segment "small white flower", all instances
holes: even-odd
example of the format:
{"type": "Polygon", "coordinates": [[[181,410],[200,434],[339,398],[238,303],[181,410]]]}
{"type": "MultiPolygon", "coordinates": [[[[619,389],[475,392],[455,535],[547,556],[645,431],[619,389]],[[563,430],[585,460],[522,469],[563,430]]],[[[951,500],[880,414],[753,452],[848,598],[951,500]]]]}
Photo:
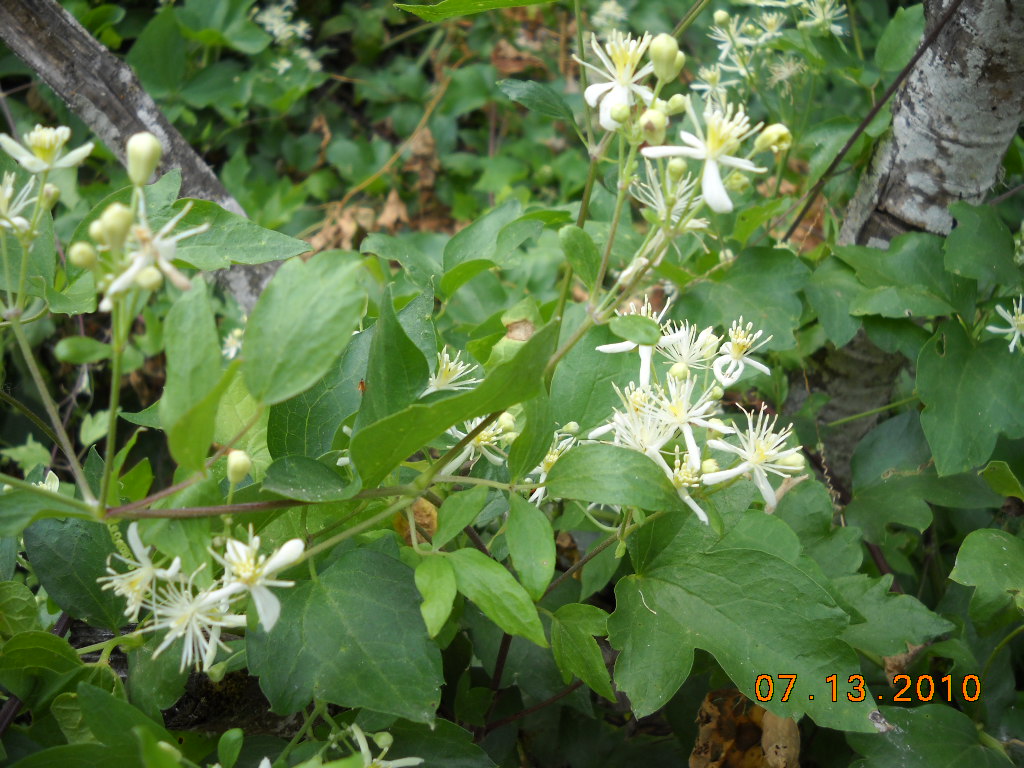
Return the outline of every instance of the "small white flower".
{"type": "Polygon", "coordinates": [[[844,29],[839,23],[846,15],[846,9],[833,0],[808,0],[804,5],[804,10],[807,15],[806,19],[797,24],[798,28],[811,29],[820,33],[830,34],[837,37],[844,35],[844,29]]]}
{"type": "Polygon", "coordinates": [[[666,328],[667,332],[658,348],[659,352],[673,362],[672,375],[683,379],[693,370],[705,370],[709,368],[712,360],[717,355],[720,338],[714,334],[714,327],[707,327],[699,331],[696,326],[684,321],[679,326],[677,330],[671,322],[666,328]]]}
{"type": "Polygon", "coordinates": [[[220,639],[222,628],[237,628],[246,626],[245,616],[229,614],[229,594],[223,589],[207,589],[195,593],[193,583],[198,570],[184,583],[171,583],[160,589],[156,599],[146,604],[154,611],[154,621],[144,631],[167,631],[164,639],[154,652],[154,659],[180,637],[184,639],[181,662],[179,672],[193,664],[205,671],[211,666],[215,658],[218,647],[226,647],[220,639]]]}
{"type": "MultiPolygon", "coordinates": [[[[656,346],[660,346],[661,340],[655,346],[638,344],[629,340],[596,346],[596,351],[607,353],[614,353],[629,352],[635,349],[639,350],[641,365],[639,375],[640,388],[650,385],[653,355],[656,346]]],[[[649,298],[645,296],[642,306],[637,307],[635,303],[631,302],[626,312],[616,311],[616,314],[622,316],[632,314],[637,314],[654,320],[660,324],[669,307],[670,302],[667,301],[660,312],[656,312],[650,304],[649,298]]]]}
{"type": "MultiPolygon", "coordinates": [[[[640,408],[651,418],[682,434],[686,445],[692,471],[699,471],[701,459],[701,451],[697,444],[693,430],[694,427],[713,428],[708,421],[715,413],[718,401],[713,397],[710,388],[694,398],[694,389],[697,381],[693,378],[681,379],[668,377],[666,388],[654,388],[651,398],[640,408]]],[[[716,430],[721,431],[722,427],[715,425],[716,430]]]]}
{"type": "MultiPolygon", "coordinates": [[[[454,459],[442,470],[441,474],[447,474],[456,470],[469,460],[474,462],[481,456],[496,467],[504,462],[504,457],[497,449],[500,442],[506,435],[506,431],[500,419],[491,423],[471,439],[458,456],[454,459]]],[[[483,421],[483,416],[463,422],[463,431],[453,426],[447,430],[447,434],[454,438],[457,442],[462,440],[483,421]]]]}
{"type": "MultiPolygon", "coordinates": [[[[996,305],[996,312],[1009,323],[1009,327],[1003,328],[992,325],[986,327],[987,331],[999,334],[1011,334],[1009,350],[1012,354],[1024,334],[1024,295],[1012,301],[1012,314],[1001,306],[996,305]]],[[[1020,347],[1024,351],[1024,344],[1020,347]]]]}
{"type": "Polygon", "coordinates": [[[702,196],[712,210],[719,213],[730,213],[734,208],[723,183],[719,165],[759,174],[767,170],[746,159],[734,156],[742,141],[756,134],[761,129],[761,124],[751,127],[747,116],[743,110],[727,104],[724,109],[712,108],[704,113],[705,129],[701,129],[700,122],[694,117],[692,105],[688,102],[687,110],[693,120],[697,135],[686,131],[680,131],[680,137],[686,147],[666,146],[644,148],[642,152],[645,157],[654,158],[681,156],[704,161],[701,183],[702,196]]]}
{"type": "Polygon", "coordinates": [[[42,488],[52,493],[58,493],[60,484],[57,475],[52,470],[48,470],[45,479],[42,481],[35,483],[35,486],[42,488]]]}
{"type": "Polygon", "coordinates": [[[529,501],[535,504],[542,502],[546,495],[546,488],[544,484],[548,474],[560,457],[577,443],[576,437],[572,434],[567,435],[560,431],[556,431],[550,448],[541,463],[532,471],[528,473],[528,477],[535,477],[539,487],[535,489],[529,497],[529,501]]]}
{"type": "Polygon", "coordinates": [[[135,249],[128,253],[128,265],[109,285],[99,306],[100,311],[109,312],[113,307],[113,298],[126,292],[135,284],[138,277],[146,268],[154,266],[180,290],[188,290],[191,286],[190,280],[173,265],[178,242],[182,240],[207,231],[210,227],[208,222],[180,233],[172,235],[173,229],[188,213],[193,205],[189,201],[182,210],[155,233],[151,230],[144,213],[140,213],[141,224],[132,227],[135,249]]]}
{"type": "Polygon", "coordinates": [[[753,324],[748,322],[744,327],[742,316],[738,320],[734,321],[729,331],[730,340],[722,344],[719,356],[714,362],[712,367],[715,376],[723,386],[730,386],[740,379],[747,364],[766,375],[770,375],[770,370],[763,364],[748,356],[771,340],[772,336],[759,340],[764,331],[753,332],[753,324]]]}
{"type": "Polygon", "coordinates": [[[483,380],[478,378],[465,379],[464,377],[474,371],[477,366],[461,361],[461,351],[457,351],[453,360],[450,356],[446,346],[438,355],[436,371],[429,377],[428,385],[421,394],[420,398],[437,391],[447,391],[468,390],[483,380]]]}
{"type": "Polygon", "coordinates": [[[242,349],[242,345],[244,334],[244,328],[239,327],[231,330],[226,336],[223,342],[222,349],[222,355],[227,360],[231,360],[235,359],[242,349]]]}
{"type": "Polygon", "coordinates": [[[71,132],[69,127],[48,128],[37,124],[33,130],[23,136],[25,148],[5,133],[0,133],[0,147],[30,173],[38,174],[61,168],[77,167],[90,153],[94,146],[90,141],[65,155],[64,148],[70,138],[71,132]]]}
{"type": "Polygon", "coordinates": [[[801,451],[801,447],[785,448],[785,444],[792,433],[792,424],[778,432],[774,432],[777,416],[769,418],[767,411],[762,408],[755,421],[750,412],[745,412],[748,424],[747,432],[736,432],[740,444],[736,446],[717,439],[710,439],[707,444],[711,448],[736,454],[741,460],[740,464],[728,469],[704,474],[702,478],[705,485],[717,484],[748,473],[766,502],[766,511],[772,511],[776,505],[776,497],[767,476],[768,472],[785,477],[801,471],[803,463],[788,459],[801,451]]]}
{"type": "Polygon", "coordinates": [[[573,56],[575,60],[602,80],[586,87],[584,98],[591,107],[599,106],[599,123],[605,131],[615,131],[621,123],[612,117],[613,110],[620,105],[631,107],[636,97],[645,105],[649,105],[653,99],[653,90],[637,83],[653,71],[653,64],[649,63],[638,69],[652,38],[650,34],[645,34],[640,40],[616,31],[611,31],[603,48],[598,42],[596,35],[592,35],[591,45],[602,66],[598,67],[573,56]]]}
{"type": "Polygon", "coordinates": [[[681,500],[689,506],[701,522],[708,526],[709,520],[707,515],[690,494],[689,489],[699,487],[701,482],[700,462],[698,458],[695,469],[693,465],[693,459],[689,453],[684,453],[681,457],[678,445],[675,449],[674,464],[672,468],[668,467],[667,463],[662,462],[663,468],[681,500]]]}
{"type": "Polygon", "coordinates": [[[25,217],[20,215],[23,210],[36,202],[36,198],[30,196],[35,183],[35,177],[31,177],[16,195],[14,189],[16,178],[14,173],[6,172],[0,184],[0,227],[7,228],[17,232],[24,232],[29,229],[30,223],[25,217]]]}
{"type": "Polygon", "coordinates": [[[690,176],[681,177],[674,185],[667,177],[663,179],[651,162],[645,158],[647,182],[634,181],[630,189],[631,195],[652,213],[659,224],[677,234],[688,231],[707,229],[708,223],[707,219],[696,219],[692,217],[699,206],[700,198],[695,191],[695,183],[690,176]]]}
{"type": "Polygon", "coordinates": [[[284,56],[273,61],[270,66],[280,77],[292,67],[292,61],[284,56]]]}
{"type": "Polygon", "coordinates": [[[691,89],[704,94],[707,100],[720,104],[726,104],[728,95],[728,88],[738,85],[740,81],[736,79],[725,79],[720,66],[716,64],[710,67],[699,67],[697,74],[697,80],[691,84],[691,89]]]}
{"type": "Polygon", "coordinates": [[[213,557],[225,567],[223,578],[224,593],[231,596],[245,590],[251,595],[261,623],[266,631],[270,631],[276,623],[280,613],[280,602],[270,591],[269,587],[291,587],[295,582],[270,578],[276,573],[294,564],[301,556],[304,550],[304,543],[299,539],[289,540],[269,556],[259,554],[260,538],[254,534],[250,525],[248,544],[234,539],[228,539],[224,556],[212,551],[213,557]]]}
{"type": "Polygon", "coordinates": [[[323,68],[322,64],[310,48],[304,46],[296,49],[295,53],[303,62],[311,72],[320,72],[323,68]]]}
{"type": "Polygon", "coordinates": [[[143,545],[138,532],[138,522],[133,522],[128,526],[127,539],[135,559],[127,558],[119,554],[112,555],[132,569],[122,574],[111,568],[108,561],[106,569],[109,575],[98,579],[99,583],[103,584],[102,589],[112,589],[114,593],[127,599],[127,606],[123,614],[131,621],[136,622],[142,607],[148,598],[152,600],[157,579],[170,580],[176,578],[181,566],[180,558],[176,557],[168,568],[157,568],[150,557],[150,548],[143,545]]]}
{"type": "Polygon", "coordinates": [[[654,392],[648,387],[642,386],[638,387],[631,383],[624,391],[612,384],[623,406],[623,410],[614,409],[609,423],[590,432],[588,438],[593,441],[612,432],[611,444],[623,446],[642,453],[660,464],[664,465],[664,461],[660,454],[661,449],[674,437],[675,431],[674,427],[651,413],[649,405],[654,397],[654,392]]]}

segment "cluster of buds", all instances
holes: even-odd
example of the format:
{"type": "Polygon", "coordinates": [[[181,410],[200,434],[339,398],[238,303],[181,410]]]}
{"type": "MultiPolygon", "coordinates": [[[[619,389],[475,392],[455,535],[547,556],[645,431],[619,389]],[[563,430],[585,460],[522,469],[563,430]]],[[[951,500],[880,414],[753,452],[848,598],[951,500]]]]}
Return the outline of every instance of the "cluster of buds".
{"type": "Polygon", "coordinates": [[[159,289],[165,278],[181,291],[191,288],[190,280],[173,264],[178,242],[208,230],[209,224],[204,224],[173,235],[174,229],[189,212],[191,204],[185,205],[181,211],[155,232],[149,225],[142,188],[152,176],[160,162],[163,149],[158,139],[149,132],[134,134],[128,141],[126,149],[128,175],[134,189],[131,206],[118,202],[111,203],[88,227],[90,241],[73,242],[68,251],[68,259],[75,266],[93,271],[97,281],[97,288],[105,294],[98,308],[105,313],[111,311],[116,300],[136,288],[151,292],[159,289]]]}

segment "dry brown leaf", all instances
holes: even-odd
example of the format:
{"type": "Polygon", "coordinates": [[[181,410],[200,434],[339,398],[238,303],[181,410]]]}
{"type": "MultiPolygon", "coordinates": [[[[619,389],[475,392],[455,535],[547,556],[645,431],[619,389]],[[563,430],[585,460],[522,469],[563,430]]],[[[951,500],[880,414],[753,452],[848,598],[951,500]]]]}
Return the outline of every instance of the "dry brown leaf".
{"type": "MultiPolygon", "coordinates": [[[[431,538],[436,533],[438,517],[437,512],[437,507],[425,499],[419,498],[413,504],[411,509],[419,537],[425,534],[431,538]]],[[[403,511],[395,514],[393,522],[394,528],[403,538],[407,544],[412,545],[409,529],[408,517],[403,511]]]]}
{"type": "Polygon", "coordinates": [[[327,209],[327,214],[318,232],[311,237],[309,241],[315,253],[332,249],[354,249],[366,234],[373,229],[376,216],[372,208],[358,206],[342,208],[336,204],[330,204],[327,209]]]}
{"type": "Polygon", "coordinates": [[[431,132],[425,125],[412,136],[408,144],[411,155],[409,159],[403,166],[403,170],[416,174],[415,188],[422,192],[434,189],[437,174],[441,167],[436,151],[436,144],[431,132]]]}
{"type": "Polygon", "coordinates": [[[502,39],[495,44],[491,56],[491,62],[501,77],[506,77],[524,72],[528,70],[546,70],[544,62],[536,56],[517,48],[506,40],[502,39]]]}
{"type": "Polygon", "coordinates": [[[689,760],[689,768],[796,768],[799,764],[799,733],[795,722],[790,719],[776,717],[748,699],[736,689],[721,689],[708,693],[700,707],[697,718],[699,726],[697,739],[689,760]]]}
{"type": "Polygon", "coordinates": [[[899,674],[905,674],[906,670],[913,662],[917,656],[926,646],[926,644],[916,645],[907,642],[908,649],[906,653],[884,657],[884,671],[890,687],[894,687],[894,677],[899,674]]]}
{"type": "Polygon", "coordinates": [[[376,225],[378,229],[386,229],[393,233],[398,229],[399,224],[409,224],[410,221],[407,208],[396,189],[392,188],[389,193],[384,207],[376,221],[376,225]]]}

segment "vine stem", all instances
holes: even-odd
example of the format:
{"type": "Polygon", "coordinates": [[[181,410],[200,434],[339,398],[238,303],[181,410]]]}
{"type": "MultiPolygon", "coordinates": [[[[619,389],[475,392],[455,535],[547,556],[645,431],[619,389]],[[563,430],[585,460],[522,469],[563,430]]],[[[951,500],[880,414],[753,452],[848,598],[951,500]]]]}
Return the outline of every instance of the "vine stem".
{"type": "Polygon", "coordinates": [[[842,418],[825,424],[826,427],[833,427],[837,426],[880,413],[917,401],[920,398],[915,394],[879,407],[877,408],[842,418]]]}
{"type": "Polygon", "coordinates": [[[489,724],[485,726],[484,731],[485,735],[496,729],[521,719],[552,704],[570,694],[582,686],[583,680],[577,680],[564,689],[545,700],[525,709],[489,724]]]}
{"type": "Polygon", "coordinates": [[[409,496],[398,500],[388,506],[385,510],[306,550],[298,562],[309,559],[323,551],[327,550],[365,530],[372,528],[394,514],[403,510],[414,502],[418,496],[409,496]]]}
{"type": "Polygon", "coordinates": [[[991,666],[998,655],[1012,640],[1024,632],[1024,623],[1012,631],[998,643],[989,656],[982,671],[981,679],[986,680],[991,666]]]}
{"type": "Polygon", "coordinates": [[[117,420],[120,396],[122,362],[122,355],[125,345],[124,321],[123,317],[125,308],[122,301],[115,301],[111,314],[111,326],[113,334],[113,353],[111,358],[109,410],[103,471],[101,480],[99,500],[101,513],[105,512],[114,470],[116,447],[117,420]]]}
{"type": "Polygon", "coordinates": [[[20,322],[20,317],[16,313],[12,318],[12,326],[18,344],[52,426],[60,447],[68,461],[71,472],[87,504],[94,508],[97,500],[92,491],[56,408],[55,404],[43,379],[31,348],[20,322]]]}

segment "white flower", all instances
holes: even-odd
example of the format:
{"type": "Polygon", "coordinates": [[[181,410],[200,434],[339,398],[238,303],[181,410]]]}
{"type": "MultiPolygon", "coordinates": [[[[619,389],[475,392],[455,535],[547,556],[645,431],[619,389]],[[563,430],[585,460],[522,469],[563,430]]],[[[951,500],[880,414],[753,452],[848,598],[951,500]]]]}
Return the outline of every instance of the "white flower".
{"type": "Polygon", "coordinates": [[[234,539],[227,540],[225,555],[221,556],[211,550],[211,555],[225,567],[223,579],[225,594],[232,595],[246,590],[251,595],[261,623],[266,631],[270,631],[276,623],[280,613],[280,602],[268,587],[291,587],[295,582],[270,578],[276,573],[294,564],[301,556],[304,550],[304,543],[299,539],[289,540],[269,556],[259,554],[260,538],[254,535],[251,525],[249,531],[249,540],[247,544],[234,539]]]}
{"type": "Polygon", "coordinates": [[[144,631],[167,631],[164,639],[154,652],[154,659],[180,637],[184,639],[180,671],[195,664],[205,671],[211,666],[215,658],[218,647],[227,647],[220,641],[221,629],[245,627],[246,617],[229,613],[229,593],[224,589],[207,589],[195,593],[193,582],[201,567],[189,579],[187,583],[171,583],[159,590],[157,598],[147,603],[154,613],[154,620],[144,631]]]}
{"type": "MultiPolygon", "coordinates": [[[[986,327],[987,331],[1000,334],[1012,334],[1009,347],[1009,351],[1013,353],[1024,334],[1024,295],[1012,301],[1012,314],[1001,306],[996,306],[996,311],[1010,326],[1006,328],[1002,328],[992,325],[986,327]]],[[[1024,351],[1024,344],[1020,347],[1024,351]]]]}
{"type": "Polygon", "coordinates": [[[689,489],[699,487],[701,483],[700,463],[699,458],[694,469],[692,455],[685,452],[681,457],[678,445],[675,450],[674,464],[672,468],[662,461],[663,468],[682,501],[688,505],[705,525],[709,524],[709,519],[704,511],[690,495],[689,489]]]}
{"type": "Polygon", "coordinates": [[[846,9],[838,4],[835,0],[809,0],[803,5],[808,18],[797,24],[798,28],[807,28],[823,33],[829,33],[836,37],[844,35],[844,29],[838,22],[846,16],[846,9]]]}
{"type": "Polygon", "coordinates": [[[446,346],[438,355],[436,371],[429,377],[428,385],[421,394],[420,398],[437,391],[454,391],[471,389],[473,385],[480,383],[482,379],[477,378],[465,379],[464,377],[474,371],[477,366],[460,361],[461,351],[457,351],[453,360],[450,356],[446,346]]]}
{"type": "MultiPolygon", "coordinates": [[[[757,173],[766,171],[750,161],[733,155],[742,141],[758,132],[761,124],[751,127],[747,116],[742,109],[734,109],[733,105],[726,105],[724,110],[713,108],[704,113],[705,130],[701,130],[699,120],[693,119],[697,135],[680,130],[680,139],[688,146],[682,147],[671,146],[649,147],[642,149],[644,157],[655,158],[682,156],[704,161],[701,185],[702,196],[712,210],[719,213],[728,213],[734,209],[723,183],[719,165],[757,173]]],[[[692,106],[689,102],[687,110],[694,118],[692,106]]]]}
{"type": "Polygon", "coordinates": [[[36,202],[36,198],[30,196],[35,183],[35,177],[31,178],[15,196],[14,187],[16,178],[14,173],[6,172],[0,185],[0,227],[11,229],[17,232],[26,232],[30,226],[29,221],[24,217],[20,215],[23,210],[36,202]]]}
{"type": "Polygon", "coordinates": [[[693,370],[705,370],[710,367],[711,360],[716,356],[720,339],[714,332],[713,326],[698,331],[696,326],[684,321],[677,329],[670,322],[666,328],[667,332],[657,350],[674,363],[671,374],[679,378],[685,378],[693,370]]]}
{"type": "Polygon", "coordinates": [[[719,104],[727,103],[727,88],[738,85],[740,81],[736,79],[723,79],[722,71],[720,65],[716,64],[710,67],[702,67],[698,69],[696,81],[690,85],[693,90],[703,93],[707,99],[719,104]]]}
{"type": "Polygon", "coordinates": [[[720,355],[714,362],[712,367],[715,376],[723,386],[729,386],[738,381],[747,364],[766,375],[770,375],[770,370],[763,364],[748,356],[771,340],[772,336],[759,340],[764,331],[759,330],[753,333],[753,324],[748,322],[744,327],[742,316],[738,320],[734,321],[729,331],[730,340],[721,345],[720,355]]]}
{"type": "Polygon", "coordinates": [[[774,432],[777,416],[769,418],[767,411],[762,408],[755,421],[749,412],[745,412],[748,424],[747,432],[736,432],[740,445],[736,446],[717,439],[710,439],[707,444],[711,448],[736,454],[741,460],[740,464],[728,469],[704,474],[702,478],[705,485],[717,484],[748,473],[766,502],[766,511],[771,511],[776,506],[776,497],[767,477],[768,472],[785,477],[801,470],[804,466],[799,455],[800,447],[785,448],[785,443],[792,433],[792,424],[779,432],[774,432]]]}
{"type": "Polygon", "coordinates": [[[226,336],[223,342],[222,349],[222,355],[227,360],[234,360],[241,351],[244,334],[244,328],[239,327],[231,330],[226,336]]]}
{"type": "Polygon", "coordinates": [[[705,219],[694,219],[693,215],[699,206],[700,198],[695,192],[695,183],[690,176],[684,176],[674,184],[667,178],[663,179],[650,161],[645,159],[647,182],[634,181],[630,188],[631,195],[649,210],[655,216],[657,222],[677,234],[687,231],[706,229],[709,222],[705,219]]]}
{"type": "Polygon", "coordinates": [[[536,476],[536,481],[539,485],[529,497],[529,501],[535,504],[542,502],[546,494],[546,489],[543,485],[551,469],[561,456],[578,442],[576,437],[570,434],[566,435],[560,431],[556,431],[550,448],[541,462],[528,476],[536,476]]]}
{"type": "MultiPolygon", "coordinates": [[[[500,441],[505,437],[506,431],[499,419],[490,424],[473,437],[458,456],[446,465],[441,474],[447,474],[456,470],[468,460],[474,461],[481,456],[494,465],[498,466],[504,462],[504,458],[500,453],[495,451],[500,441]]],[[[457,442],[462,440],[483,421],[483,416],[463,422],[463,431],[453,426],[447,430],[447,434],[454,438],[457,442]]]]}
{"type": "Polygon", "coordinates": [[[663,465],[664,461],[660,454],[661,449],[674,437],[675,428],[651,413],[648,406],[654,396],[652,390],[645,386],[638,387],[631,383],[624,391],[612,384],[623,405],[623,410],[614,409],[613,414],[609,423],[590,432],[588,438],[595,441],[609,433],[613,435],[611,443],[635,450],[663,465]]]}
{"type": "Polygon", "coordinates": [[[591,45],[603,67],[597,67],[575,56],[576,61],[594,73],[601,81],[588,86],[583,95],[590,107],[599,106],[599,122],[602,128],[608,131],[615,131],[621,123],[612,116],[613,110],[621,105],[631,107],[636,97],[645,105],[649,105],[654,98],[651,89],[637,83],[653,71],[653,64],[649,63],[638,69],[652,38],[650,34],[645,34],[640,40],[616,31],[611,31],[604,47],[599,44],[596,35],[592,35],[591,45]]]}
{"type": "MultiPolygon", "coordinates": [[[[717,407],[717,400],[713,397],[710,389],[705,391],[695,398],[694,393],[696,382],[695,378],[680,379],[673,377],[668,377],[666,388],[656,388],[652,393],[652,397],[641,406],[641,410],[648,416],[683,435],[690,462],[690,469],[695,472],[700,469],[701,451],[697,444],[693,430],[694,426],[704,428],[714,428],[707,420],[712,417],[717,407]]],[[[721,431],[723,427],[715,424],[716,431],[721,431]]]]}
{"type": "Polygon", "coordinates": [[[108,561],[106,569],[109,575],[98,579],[104,589],[112,589],[114,593],[127,598],[127,606],[124,614],[131,622],[136,622],[145,600],[153,596],[156,579],[171,580],[177,576],[181,566],[180,558],[175,557],[169,568],[157,568],[150,557],[150,548],[143,546],[138,531],[138,522],[132,522],[128,528],[127,536],[130,547],[135,559],[126,558],[119,554],[112,555],[126,564],[132,569],[124,573],[120,573],[111,568],[108,561]]]}
{"type": "Polygon", "coordinates": [[[55,128],[48,128],[37,124],[34,129],[22,137],[26,147],[22,146],[8,135],[0,132],[0,147],[30,173],[37,174],[60,168],[68,168],[77,166],[89,155],[94,145],[90,142],[64,155],[64,148],[71,135],[70,127],[62,126],[55,128]]]}
{"type": "Polygon", "coordinates": [[[52,470],[48,470],[44,480],[33,484],[36,486],[44,489],[52,493],[58,493],[60,484],[57,475],[52,470]]]}
{"type": "MultiPolygon", "coordinates": [[[[653,354],[656,346],[660,346],[661,340],[654,346],[640,344],[630,341],[623,341],[596,346],[596,351],[607,353],[620,353],[639,349],[641,365],[639,375],[640,388],[650,385],[653,354]]],[[[660,324],[671,303],[667,301],[660,312],[655,312],[646,295],[642,306],[638,307],[631,302],[627,311],[623,312],[615,311],[618,316],[637,314],[654,320],[660,324]]]]}
{"type": "Polygon", "coordinates": [[[209,229],[209,222],[174,235],[171,234],[174,228],[188,213],[193,205],[189,201],[182,210],[155,233],[152,232],[144,213],[140,213],[141,224],[131,228],[136,248],[128,253],[128,267],[110,283],[99,306],[100,311],[109,312],[113,307],[113,298],[128,291],[135,283],[140,274],[149,267],[155,267],[180,290],[188,290],[191,286],[190,280],[173,265],[178,242],[189,237],[205,232],[209,229]]]}
{"type": "Polygon", "coordinates": [[[272,62],[270,66],[280,76],[289,70],[292,66],[291,60],[285,57],[281,57],[272,62]]]}
{"type": "Polygon", "coordinates": [[[311,72],[322,72],[323,66],[314,53],[310,48],[304,46],[296,49],[295,53],[305,64],[311,72]]]}

